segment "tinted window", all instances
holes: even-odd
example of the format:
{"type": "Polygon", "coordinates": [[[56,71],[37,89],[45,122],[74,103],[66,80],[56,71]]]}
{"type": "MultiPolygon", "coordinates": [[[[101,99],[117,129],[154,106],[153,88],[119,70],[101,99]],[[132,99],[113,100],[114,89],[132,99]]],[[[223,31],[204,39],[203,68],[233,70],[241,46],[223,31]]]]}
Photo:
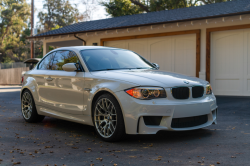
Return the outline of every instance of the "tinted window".
{"type": "Polygon", "coordinates": [[[64,64],[69,63],[79,63],[79,60],[77,56],[74,52],[70,51],[57,51],[55,55],[56,56],[52,58],[50,63],[51,69],[52,70],[63,70],[62,67],[64,64]]]}
{"type": "Polygon", "coordinates": [[[117,50],[112,49],[112,50],[107,49],[105,50],[85,50],[81,51],[81,54],[90,71],[107,70],[131,69],[151,69],[155,67],[149,62],[140,56],[131,51],[125,50],[121,50],[117,49],[117,50]]]}
{"type": "Polygon", "coordinates": [[[55,56],[56,52],[53,52],[51,53],[44,58],[41,62],[38,67],[38,69],[43,70],[50,70],[51,68],[51,64],[50,66],[51,58],[52,60],[55,56]]]}

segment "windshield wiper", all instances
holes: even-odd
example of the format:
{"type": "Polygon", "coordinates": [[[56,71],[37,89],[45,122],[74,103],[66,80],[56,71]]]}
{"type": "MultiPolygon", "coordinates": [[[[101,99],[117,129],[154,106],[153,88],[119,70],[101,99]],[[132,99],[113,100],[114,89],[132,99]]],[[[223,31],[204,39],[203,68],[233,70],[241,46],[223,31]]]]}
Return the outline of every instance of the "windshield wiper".
{"type": "Polygon", "coordinates": [[[101,71],[114,70],[121,70],[125,69],[129,70],[134,69],[152,69],[154,68],[142,67],[138,67],[134,68],[110,68],[106,69],[94,70],[92,71],[101,71]]]}
{"type": "Polygon", "coordinates": [[[151,69],[153,68],[143,67],[138,67],[136,68],[134,69],[151,69]]]}
{"type": "Polygon", "coordinates": [[[130,68],[109,68],[111,69],[107,69],[93,70],[94,71],[100,71],[113,70],[119,70],[128,69],[132,69],[130,68]]]}

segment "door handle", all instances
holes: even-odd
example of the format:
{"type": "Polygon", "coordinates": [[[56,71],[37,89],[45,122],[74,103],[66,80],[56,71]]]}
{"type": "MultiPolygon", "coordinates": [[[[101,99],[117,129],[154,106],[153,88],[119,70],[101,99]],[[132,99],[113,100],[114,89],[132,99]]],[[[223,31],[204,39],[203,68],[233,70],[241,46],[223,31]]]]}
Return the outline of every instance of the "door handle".
{"type": "Polygon", "coordinates": [[[93,89],[89,88],[84,88],[85,91],[91,91],[93,89]]]}
{"type": "Polygon", "coordinates": [[[49,77],[45,79],[48,81],[52,81],[54,79],[50,77],[49,77]]]}

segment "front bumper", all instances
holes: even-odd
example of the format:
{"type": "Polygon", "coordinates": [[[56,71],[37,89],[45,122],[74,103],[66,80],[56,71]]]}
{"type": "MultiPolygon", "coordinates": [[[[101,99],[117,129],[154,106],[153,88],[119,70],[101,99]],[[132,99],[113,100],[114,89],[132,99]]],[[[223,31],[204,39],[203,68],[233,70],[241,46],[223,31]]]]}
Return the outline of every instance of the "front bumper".
{"type": "Polygon", "coordinates": [[[192,130],[196,129],[203,128],[212,124],[217,124],[216,118],[218,109],[217,108],[216,99],[214,95],[207,95],[197,99],[177,100],[170,96],[166,98],[149,100],[144,100],[136,99],[130,96],[123,91],[118,91],[120,92],[116,92],[116,97],[117,96],[123,112],[125,126],[127,134],[156,134],[159,130],[180,131],[192,130]],[[193,117],[197,117],[200,116],[204,118],[205,114],[207,119],[205,123],[199,124],[194,126],[182,127],[172,127],[172,123],[173,119],[181,119],[193,117]],[[146,125],[144,118],[146,116],[155,116],[162,117],[158,125],[146,125]]]}

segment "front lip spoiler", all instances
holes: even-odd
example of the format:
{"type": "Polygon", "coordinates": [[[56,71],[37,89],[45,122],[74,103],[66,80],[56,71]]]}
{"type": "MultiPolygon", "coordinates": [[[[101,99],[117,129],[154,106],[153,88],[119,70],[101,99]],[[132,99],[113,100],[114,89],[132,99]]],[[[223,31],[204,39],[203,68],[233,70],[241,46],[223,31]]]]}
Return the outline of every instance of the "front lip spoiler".
{"type": "Polygon", "coordinates": [[[171,128],[172,119],[174,117],[170,116],[164,116],[170,120],[168,122],[167,126],[160,125],[162,124],[162,122],[159,126],[145,125],[143,118],[143,116],[141,116],[138,118],[137,133],[138,134],[155,134],[159,131],[163,130],[168,131],[186,131],[195,130],[207,127],[213,124],[217,124],[217,116],[218,106],[217,108],[213,110],[208,114],[206,114],[208,117],[208,121],[206,123],[196,126],[184,128],[171,128]],[[169,119],[170,117],[171,119],[169,119]],[[217,112],[214,112],[215,111],[217,112]]]}

